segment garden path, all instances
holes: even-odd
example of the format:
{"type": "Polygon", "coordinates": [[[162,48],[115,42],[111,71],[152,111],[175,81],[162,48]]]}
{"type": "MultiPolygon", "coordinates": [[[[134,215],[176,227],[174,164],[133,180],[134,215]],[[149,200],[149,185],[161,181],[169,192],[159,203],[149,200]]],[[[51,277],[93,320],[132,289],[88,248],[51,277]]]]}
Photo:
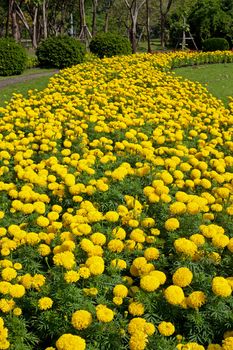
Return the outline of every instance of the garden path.
{"type": "Polygon", "coordinates": [[[43,72],[34,73],[32,74],[22,75],[11,77],[7,77],[1,80],[0,81],[0,90],[11,85],[17,84],[23,82],[34,79],[39,78],[45,76],[51,76],[59,72],[59,70],[53,70],[55,71],[43,72]]]}

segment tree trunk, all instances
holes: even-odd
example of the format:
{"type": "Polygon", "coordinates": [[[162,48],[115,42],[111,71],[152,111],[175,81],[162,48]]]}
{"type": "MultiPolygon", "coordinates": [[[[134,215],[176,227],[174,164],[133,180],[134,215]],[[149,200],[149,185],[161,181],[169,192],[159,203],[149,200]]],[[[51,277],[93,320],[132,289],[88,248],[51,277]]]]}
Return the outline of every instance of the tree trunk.
{"type": "Polygon", "coordinates": [[[48,35],[47,23],[46,10],[46,0],[43,0],[42,8],[43,22],[43,31],[44,39],[46,39],[48,35]]]}
{"type": "Polygon", "coordinates": [[[132,53],[136,53],[137,49],[136,31],[137,27],[137,20],[140,8],[143,6],[146,0],[142,0],[139,4],[137,0],[132,0],[131,5],[128,0],[125,0],[126,6],[128,7],[130,14],[131,23],[129,33],[132,50],[132,53]]]}
{"type": "Polygon", "coordinates": [[[16,42],[17,40],[17,43],[20,39],[20,35],[19,26],[17,21],[17,17],[16,6],[15,2],[13,2],[12,10],[11,12],[12,28],[12,35],[16,42]]]}
{"type": "Polygon", "coordinates": [[[163,49],[165,48],[166,38],[165,39],[166,35],[165,33],[166,29],[166,24],[167,16],[172,4],[173,0],[168,0],[165,10],[163,10],[163,0],[160,0],[159,4],[160,8],[160,35],[161,45],[163,49]]]}
{"type": "Polygon", "coordinates": [[[33,23],[32,38],[32,44],[33,48],[37,48],[37,25],[38,11],[38,7],[35,8],[33,23]]]}
{"type": "Polygon", "coordinates": [[[108,31],[109,19],[110,13],[108,10],[105,15],[104,30],[105,33],[109,32],[108,31]]]}
{"type": "Polygon", "coordinates": [[[148,49],[147,47],[147,52],[150,53],[152,52],[151,48],[150,37],[150,13],[149,4],[149,0],[146,0],[146,25],[147,39],[147,43],[148,49]]]}
{"type": "Polygon", "coordinates": [[[13,5],[13,1],[15,0],[9,0],[8,3],[8,8],[7,17],[5,31],[5,37],[8,37],[9,36],[10,26],[10,21],[13,5]]]}
{"type": "Polygon", "coordinates": [[[165,47],[165,18],[163,14],[161,14],[160,21],[160,36],[161,46],[163,50],[165,47]]]}
{"type": "Polygon", "coordinates": [[[93,0],[92,3],[93,10],[92,21],[92,36],[94,36],[95,35],[97,31],[96,26],[96,18],[97,12],[98,0],[93,0]]]}
{"type": "Polygon", "coordinates": [[[136,53],[137,51],[137,47],[136,32],[137,16],[138,15],[134,15],[134,17],[131,13],[131,23],[130,34],[130,38],[132,49],[132,53],[136,53]]]}
{"type": "Polygon", "coordinates": [[[80,23],[81,27],[80,30],[79,39],[83,41],[85,43],[86,49],[88,49],[89,41],[92,37],[92,36],[87,26],[86,21],[85,11],[84,0],[80,0],[79,2],[80,10],[80,23]]]}

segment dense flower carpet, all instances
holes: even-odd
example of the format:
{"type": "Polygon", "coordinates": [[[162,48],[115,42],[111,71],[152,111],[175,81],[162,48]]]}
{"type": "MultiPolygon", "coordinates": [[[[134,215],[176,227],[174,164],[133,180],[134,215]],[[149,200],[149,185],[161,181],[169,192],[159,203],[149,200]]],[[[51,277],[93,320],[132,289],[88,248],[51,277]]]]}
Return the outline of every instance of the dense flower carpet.
{"type": "Polygon", "coordinates": [[[97,60],[67,69],[52,78],[47,88],[41,92],[31,91],[27,99],[17,94],[4,108],[0,108],[0,275],[0,349],[21,350],[144,350],[233,350],[233,344],[233,170],[233,102],[227,108],[202,85],[177,77],[171,69],[176,66],[217,62],[233,62],[233,53],[229,52],[146,54],[97,60]]]}

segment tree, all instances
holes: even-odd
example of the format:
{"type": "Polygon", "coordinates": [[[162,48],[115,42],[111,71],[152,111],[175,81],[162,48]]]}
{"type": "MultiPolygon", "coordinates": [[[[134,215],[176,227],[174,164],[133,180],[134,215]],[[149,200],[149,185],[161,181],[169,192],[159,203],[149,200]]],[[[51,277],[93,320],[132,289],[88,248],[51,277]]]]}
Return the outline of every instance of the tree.
{"type": "Polygon", "coordinates": [[[136,37],[137,27],[137,21],[139,13],[140,10],[145,3],[146,0],[124,0],[127,7],[129,11],[130,15],[131,22],[130,31],[130,40],[132,48],[132,53],[136,53],[137,49],[137,41],[136,37]]]}
{"type": "Polygon", "coordinates": [[[195,33],[199,45],[201,45],[202,41],[208,38],[213,37],[228,37],[229,40],[232,39],[233,33],[232,29],[233,25],[232,8],[230,3],[222,0],[197,0],[191,11],[189,16],[189,20],[191,31],[195,33]]]}
{"type": "Polygon", "coordinates": [[[148,50],[147,48],[148,53],[151,53],[150,35],[150,15],[149,0],[146,0],[146,22],[147,38],[147,42],[148,50]]]}
{"type": "Polygon", "coordinates": [[[173,0],[159,0],[160,18],[160,40],[162,48],[164,49],[166,44],[167,39],[166,38],[166,27],[168,14],[172,4],[173,0]]]}

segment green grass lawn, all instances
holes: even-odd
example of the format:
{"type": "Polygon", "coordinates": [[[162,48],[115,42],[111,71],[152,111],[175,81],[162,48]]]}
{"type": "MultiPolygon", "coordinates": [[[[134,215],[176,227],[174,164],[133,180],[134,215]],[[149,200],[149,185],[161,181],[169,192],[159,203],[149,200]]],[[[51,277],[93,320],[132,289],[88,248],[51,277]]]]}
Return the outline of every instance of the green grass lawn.
{"type": "Polygon", "coordinates": [[[18,77],[27,76],[33,74],[49,72],[53,72],[54,70],[55,69],[38,68],[29,68],[31,69],[26,69],[21,75],[5,76],[0,76],[0,81],[2,81],[8,79],[13,79],[18,77]]]}
{"type": "Polygon", "coordinates": [[[18,83],[14,85],[10,85],[9,87],[4,88],[0,90],[0,106],[4,106],[6,101],[7,103],[11,98],[13,93],[19,93],[26,97],[27,95],[28,90],[38,89],[39,90],[43,90],[48,84],[49,80],[51,76],[46,76],[24,82],[18,83]]]}
{"type": "Polygon", "coordinates": [[[197,81],[203,84],[207,84],[207,89],[215,96],[222,100],[227,107],[228,101],[227,96],[233,96],[233,62],[228,64],[212,64],[196,66],[192,66],[180,68],[174,70],[176,74],[193,81],[197,81]]]}

